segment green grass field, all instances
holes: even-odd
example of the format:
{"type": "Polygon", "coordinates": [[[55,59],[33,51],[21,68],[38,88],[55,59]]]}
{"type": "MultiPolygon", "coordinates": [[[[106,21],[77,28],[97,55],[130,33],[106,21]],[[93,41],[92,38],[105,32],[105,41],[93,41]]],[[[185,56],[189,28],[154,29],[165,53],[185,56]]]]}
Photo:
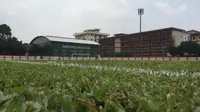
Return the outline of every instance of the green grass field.
{"type": "Polygon", "coordinates": [[[200,62],[154,61],[62,61],[57,61],[49,63],[46,61],[40,61],[28,63],[0,61],[0,111],[3,112],[199,112],[200,110],[200,62]]]}

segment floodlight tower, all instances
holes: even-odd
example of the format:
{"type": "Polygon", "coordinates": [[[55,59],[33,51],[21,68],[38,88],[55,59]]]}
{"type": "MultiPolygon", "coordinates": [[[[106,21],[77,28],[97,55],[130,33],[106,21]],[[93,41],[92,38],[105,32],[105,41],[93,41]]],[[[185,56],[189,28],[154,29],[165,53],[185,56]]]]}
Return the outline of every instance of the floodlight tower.
{"type": "Polygon", "coordinates": [[[142,24],[142,15],[144,14],[144,10],[145,9],[142,8],[138,9],[138,14],[140,17],[140,34],[141,32],[142,28],[141,30],[142,24]]]}
{"type": "Polygon", "coordinates": [[[140,17],[140,38],[141,42],[140,43],[141,53],[142,55],[141,55],[143,58],[143,53],[142,44],[142,35],[141,37],[142,27],[141,29],[142,25],[142,15],[144,14],[144,10],[145,9],[142,8],[138,9],[138,14],[140,17]]]}

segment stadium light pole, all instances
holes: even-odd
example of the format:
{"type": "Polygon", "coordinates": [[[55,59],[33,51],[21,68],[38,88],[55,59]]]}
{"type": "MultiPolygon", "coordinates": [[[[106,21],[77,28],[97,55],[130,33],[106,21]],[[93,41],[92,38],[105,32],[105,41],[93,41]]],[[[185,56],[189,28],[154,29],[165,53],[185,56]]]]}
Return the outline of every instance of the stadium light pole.
{"type": "MultiPolygon", "coordinates": [[[[140,17],[140,40],[142,40],[141,34],[142,30],[142,16],[144,13],[144,9],[143,8],[139,8],[138,10],[138,14],[140,17]]],[[[140,46],[142,53],[142,57],[143,55],[142,42],[140,42],[140,46]]]]}

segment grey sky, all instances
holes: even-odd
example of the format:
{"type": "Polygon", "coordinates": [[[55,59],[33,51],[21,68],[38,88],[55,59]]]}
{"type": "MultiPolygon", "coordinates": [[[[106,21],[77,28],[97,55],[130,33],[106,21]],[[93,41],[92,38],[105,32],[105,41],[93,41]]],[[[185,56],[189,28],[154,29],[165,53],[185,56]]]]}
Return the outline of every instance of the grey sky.
{"type": "Polygon", "coordinates": [[[147,30],[156,29],[167,27],[175,27],[185,29],[187,30],[192,29],[200,30],[200,25],[198,24],[200,19],[199,13],[200,9],[198,6],[200,2],[199,0],[134,0],[0,0],[0,24],[7,24],[12,27],[13,36],[16,36],[18,39],[28,43],[35,37],[39,35],[53,35],[62,36],[73,37],[73,33],[80,32],[85,29],[96,28],[102,29],[102,32],[109,33],[111,34],[124,32],[127,33],[133,33],[139,31],[139,18],[137,14],[137,9],[141,7],[145,8],[145,14],[143,17],[143,30],[147,30]]]}

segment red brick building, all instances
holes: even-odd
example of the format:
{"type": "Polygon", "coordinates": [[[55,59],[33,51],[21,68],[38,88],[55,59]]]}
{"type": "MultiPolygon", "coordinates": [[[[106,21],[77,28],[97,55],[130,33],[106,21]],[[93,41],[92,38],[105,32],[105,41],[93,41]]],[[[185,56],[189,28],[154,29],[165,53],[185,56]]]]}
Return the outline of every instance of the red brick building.
{"type": "Polygon", "coordinates": [[[143,32],[140,34],[141,33],[125,34],[119,34],[115,35],[112,37],[104,39],[102,39],[98,42],[100,43],[99,52],[103,54],[108,53],[112,54],[121,53],[125,53],[129,55],[130,56],[164,56],[167,54],[168,50],[167,50],[169,46],[178,46],[182,42],[183,34],[186,31],[181,29],[170,27],[171,28],[167,28],[149,31],[143,32]]]}

